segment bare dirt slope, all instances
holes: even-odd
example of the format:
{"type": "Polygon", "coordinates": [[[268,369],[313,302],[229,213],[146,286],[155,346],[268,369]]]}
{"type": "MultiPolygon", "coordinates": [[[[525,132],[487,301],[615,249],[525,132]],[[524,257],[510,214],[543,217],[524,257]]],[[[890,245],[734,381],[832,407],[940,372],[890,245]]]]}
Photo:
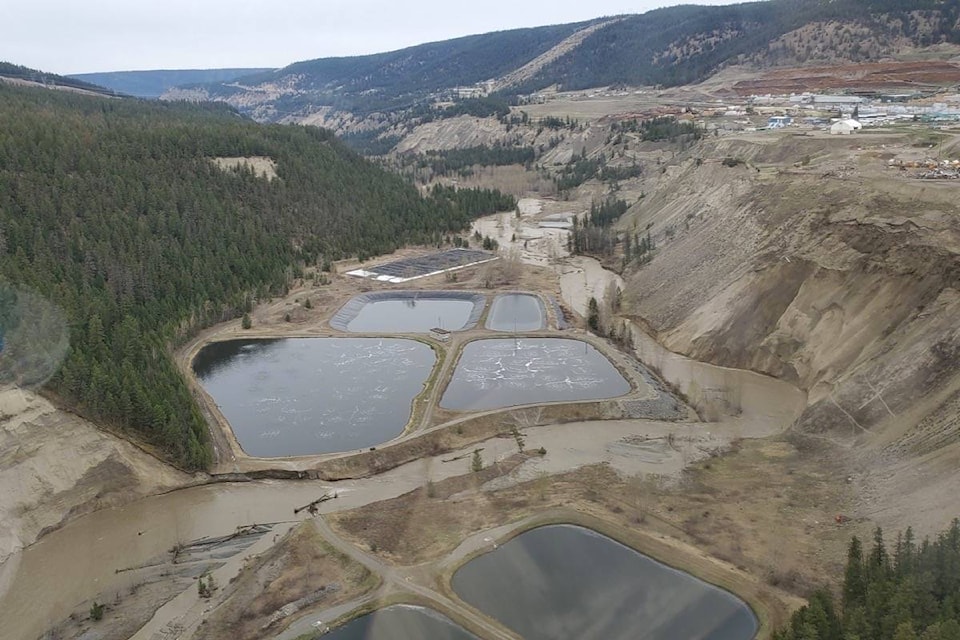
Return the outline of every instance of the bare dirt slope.
{"type": "Polygon", "coordinates": [[[492,92],[499,91],[523,82],[535,76],[540,70],[581,45],[588,36],[618,21],[618,19],[611,19],[594,24],[577,31],[550,49],[526,64],[497,79],[491,89],[492,92]]]}
{"type": "Polygon", "coordinates": [[[167,466],[130,444],[106,433],[79,417],[56,409],[45,399],[26,391],[9,390],[0,393],[0,488],[0,562],[16,550],[34,542],[45,529],[58,526],[68,518],[100,508],[112,506],[189,483],[192,478],[167,466]]]}
{"type": "Polygon", "coordinates": [[[923,523],[939,528],[956,515],[956,506],[933,513],[910,496],[928,487],[960,489],[946,459],[955,460],[958,434],[956,365],[960,357],[960,211],[956,184],[916,180],[886,167],[886,159],[899,151],[913,151],[911,134],[868,134],[847,140],[826,136],[760,135],[708,141],[651,179],[651,196],[629,214],[624,226],[651,227],[660,249],[652,263],[627,277],[625,311],[645,319],[670,349],[722,365],[752,369],[791,381],[809,392],[809,404],[795,431],[859,449],[864,488],[873,498],[863,508],[864,515],[898,514],[892,526],[923,523]],[[896,480],[900,463],[905,477],[923,468],[926,480],[919,484],[896,480]],[[730,168],[718,160],[729,157],[743,162],[730,168]],[[879,468],[889,490],[881,492],[879,468]]]}
{"type": "Polygon", "coordinates": [[[225,601],[214,610],[193,636],[195,640],[262,638],[286,625],[291,617],[300,611],[321,603],[328,606],[349,600],[376,586],[377,579],[364,567],[332,549],[318,533],[311,521],[298,526],[275,546],[245,567],[236,581],[226,587],[225,601]]]}
{"type": "Polygon", "coordinates": [[[788,94],[792,92],[817,91],[835,91],[849,89],[881,91],[900,90],[910,91],[955,84],[960,80],[960,65],[948,61],[930,60],[926,61],[900,62],[837,63],[819,66],[803,66],[772,69],[758,73],[751,78],[737,82],[732,88],[735,93],[743,96],[761,94],[788,94]]]}

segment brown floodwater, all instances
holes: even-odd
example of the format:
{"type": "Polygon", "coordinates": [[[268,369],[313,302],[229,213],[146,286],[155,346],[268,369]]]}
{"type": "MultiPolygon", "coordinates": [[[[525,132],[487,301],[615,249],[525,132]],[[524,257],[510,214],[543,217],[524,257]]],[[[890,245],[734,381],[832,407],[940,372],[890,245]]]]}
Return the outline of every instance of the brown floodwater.
{"type": "Polygon", "coordinates": [[[708,420],[721,421],[746,435],[757,437],[782,432],[798,418],[806,405],[806,394],[789,383],[749,371],[722,367],[694,360],[667,350],[639,328],[631,324],[635,353],[643,363],[659,371],[661,377],[674,385],[694,403],[708,420]]]}
{"type": "MultiPolygon", "coordinates": [[[[321,496],[332,486],[321,482],[260,481],[247,483],[207,485],[143,499],[122,508],[102,510],[77,519],[40,539],[37,543],[9,557],[0,568],[0,635],[5,638],[32,639],[66,617],[83,602],[94,597],[109,598],[130,588],[138,580],[136,572],[116,572],[121,569],[143,565],[169,551],[176,543],[232,533],[238,526],[294,520],[293,509],[321,496]]],[[[794,421],[804,405],[804,394],[788,384],[761,375],[697,362],[669,352],[636,328],[633,338],[640,358],[661,371],[663,377],[695,399],[706,399],[721,407],[718,417],[724,429],[755,436],[781,432],[794,421]]],[[[336,484],[341,497],[324,505],[323,511],[348,508],[399,495],[423,484],[429,461],[420,461],[370,479],[336,484]]],[[[441,465],[443,475],[458,473],[448,465],[441,465]]]]}
{"type": "Polygon", "coordinates": [[[137,573],[116,571],[142,565],[169,551],[176,543],[232,533],[239,526],[257,522],[266,523],[294,519],[293,508],[321,496],[324,488],[317,483],[296,483],[264,482],[197,487],[141,500],[122,508],[102,510],[76,520],[9,558],[0,570],[0,589],[7,587],[0,602],[0,618],[3,622],[2,637],[19,639],[36,638],[47,628],[65,618],[79,604],[100,594],[102,598],[122,594],[138,581],[137,573]]]}

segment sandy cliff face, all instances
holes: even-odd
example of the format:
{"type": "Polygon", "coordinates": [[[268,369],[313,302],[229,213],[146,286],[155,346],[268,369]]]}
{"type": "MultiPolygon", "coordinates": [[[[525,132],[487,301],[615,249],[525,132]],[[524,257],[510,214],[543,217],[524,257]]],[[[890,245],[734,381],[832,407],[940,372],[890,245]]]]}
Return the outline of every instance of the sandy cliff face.
{"type": "Polygon", "coordinates": [[[706,142],[692,157],[666,170],[650,188],[651,197],[636,206],[623,225],[642,229],[649,225],[660,246],[654,261],[628,278],[625,310],[644,318],[669,348],[701,360],[758,371],[791,381],[809,391],[809,404],[794,429],[842,443],[862,443],[886,461],[922,460],[930,469],[959,454],[960,422],[956,409],[960,388],[960,204],[955,183],[915,180],[886,167],[883,157],[904,140],[874,135],[851,141],[831,137],[764,136],[746,140],[706,142]],[[746,161],[730,168],[715,160],[727,156],[746,161]]]}
{"type": "Polygon", "coordinates": [[[83,419],[57,409],[44,399],[29,392],[9,390],[0,393],[0,541],[0,563],[14,551],[35,541],[44,529],[57,526],[68,517],[107,507],[188,483],[192,478],[165,465],[126,442],[103,432],[83,419]]]}

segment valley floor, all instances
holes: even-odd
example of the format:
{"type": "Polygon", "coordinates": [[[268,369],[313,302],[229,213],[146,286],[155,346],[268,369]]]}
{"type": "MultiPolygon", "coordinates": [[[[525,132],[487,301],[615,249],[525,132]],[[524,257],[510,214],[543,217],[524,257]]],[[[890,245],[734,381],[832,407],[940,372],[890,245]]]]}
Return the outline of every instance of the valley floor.
{"type": "MultiPolygon", "coordinates": [[[[168,469],[144,452],[26,393],[3,395],[3,473],[16,475],[18,489],[0,501],[4,559],[0,569],[0,614],[16,637],[36,637],[49,629],[58,637],[140,638],[150,640],[181,638],[296,637],[382,604],[402,601],[429,605],[484,638],[512,638],[511,633],[456,599],[448,583],[453,570],[468,557],[531,526],[558,521],[583,523],[674,566],[730,589],[752,605],[768,635],[815,585],[837,586],[850,535],[868,536],[872,526],[906,527],[926,507],[907,503],[937,490],[940,510],[927,524],[937,527],[955,506],[955,489],[936,451],[918,466],[906,455],[884,468],[885,451],[864,440],[791,428],[811,405],[811,396],[797,385],[740,368],[700,362],[665,349],[686,340],[679,332],[654,335],[644,313],[643,300],[605,320],[628,329],[631,347],[623,349],[584,330],[590,297],[608,308],[611,296],[637,282],[608,271],[594,258],[568,255],[563,232],[540,224],[584,213],[595,193],[588,188],[570,202],[526,195],[518,210],[478,220],[475,230],[498,241],[508,260],[405,284],[415,288],[534,292],[558,300],[573,328],[557,333],[583,339],[603,350],[624,372],[637,359],[660,376],[649,379],[633,372],[634,391],[628,400],[545,406],[461,416],[434,407],[449,368],[438,370],[404,434],[375,452],[262,461],[245,456],[219,412],[193,380],[213,428],[219,477],[188,477],[168,469]],[[629,400],[647,400],[666,392],[686,403],[683,417],[630,416],[629,400]],[[229,537],[216,552],[196,552],[192,542],[229,537]],[[518,426],[527,441],[523,452],[503,430],[507,421],[518,426]],[[201,597],[196,585],[199,575],[215,576],[212,597],[201,597]],[[337,494],[312,514],[292,511],[326,494],[337,494]],[[484,471],[470,471],[469,455],[482,446],[484,471]],[[88,619],[94,601],[108,604],[103,621],[88,619]],[[71,456],[59,437],[84,445],[71,456]],[[930,473],[911,486],[899,480],[917,473],[930,473]],[[304,561],[317,568],[307,575],[294,567],[304,561]],[[307,480],[253,479],[298,474],[307,480]]],[[[196,352],[209,341],[228,337],[333,336],[326,320],[353,294],[378,288],[375,283],[334,273],[331,284],[310,283],[254,311],[252,330],[233,323],[209,330],[177,355],[186,373],[196,352]]],[[[708,207],[724,207],[726,182],[714,180],[716,191],[698,201],[708,207]]],[[[649,219],[656,233],[671,225],[681,242],[684,234],[676,220],[649,219]]],[[[692,164],[667,168],[659,179],[676,181],[692,164]]],[[[485,333],[475,329],[455,338],[449,349],[485,333]]],[[[694,321],[722,318],[725,310],[715,305],[713,316],[695,315],[694,321]]],[[[711,352],[702,359],[724,362],[724,354],[711,352]]],[[[708,347],[689,339],[687,352],[708,347]]],[[[342,274],[358,265],[342,264],[336,268],[342,274]]],[[[818,169],[834,171],[824,159],[818,169]]]]}

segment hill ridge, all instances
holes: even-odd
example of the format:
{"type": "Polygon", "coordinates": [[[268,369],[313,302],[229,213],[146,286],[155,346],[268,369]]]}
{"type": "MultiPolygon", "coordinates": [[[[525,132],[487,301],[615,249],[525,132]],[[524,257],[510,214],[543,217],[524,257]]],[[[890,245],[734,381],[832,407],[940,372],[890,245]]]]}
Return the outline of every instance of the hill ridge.
{"type": "Polygon", "coordinates": [[[721,6],[680,5],[637,14],[598,19],[580,23],[501,31],[420,45],[386,53],[302,61],[274,71],[238,78],[234,82],[193,85],[166,93],[167,98],[226,101],[250,116],[262,121],[299,120],[325,109],[352,114],[361,120],[378,113],[376,127],[402,112],[419,117],[429,105],[494,94],[509,101],[553,86],[563,90],[581,90],[609,86],[679,86],[703,81],[726,67],[739,66],[761,69],[795,64],[824,62],[824,57],[860,63],[907,55],[916,49],[934,51],[931,47],[949,46],[939,57],[949,57],[960,45],[960,0],[768,0],[721,6]],[[474,85],[473,93],[459,90],[474,85]]]}

